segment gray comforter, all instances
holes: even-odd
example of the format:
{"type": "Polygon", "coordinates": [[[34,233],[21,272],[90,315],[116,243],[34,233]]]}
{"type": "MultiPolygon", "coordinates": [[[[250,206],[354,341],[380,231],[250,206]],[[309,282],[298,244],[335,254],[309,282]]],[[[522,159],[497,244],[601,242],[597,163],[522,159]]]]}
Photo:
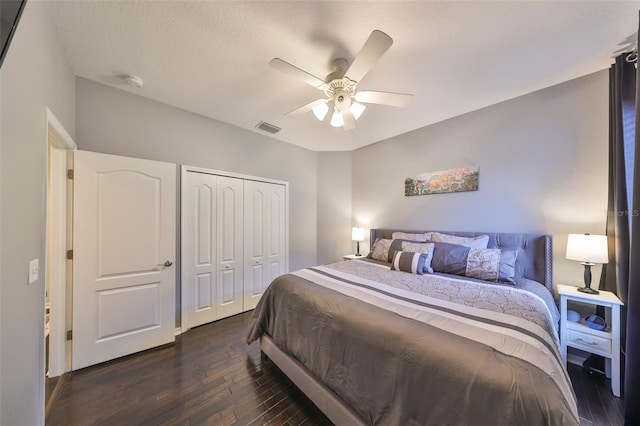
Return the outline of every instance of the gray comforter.
{"type": "Polygon", "coordinates": [[[393,271],[363,262],[353,261],[297,271],[277,278],[266,291],[253,314],[248,339],[249,344],[266,332],[277,346],[297,359],[359,414],[368,424],[409,425],[579,425],[575,398],[557,347],[557,335],[553,313],[542,298],[516,287],[472,282],[457,278],[431,275],[419,276],[393,271]]]}

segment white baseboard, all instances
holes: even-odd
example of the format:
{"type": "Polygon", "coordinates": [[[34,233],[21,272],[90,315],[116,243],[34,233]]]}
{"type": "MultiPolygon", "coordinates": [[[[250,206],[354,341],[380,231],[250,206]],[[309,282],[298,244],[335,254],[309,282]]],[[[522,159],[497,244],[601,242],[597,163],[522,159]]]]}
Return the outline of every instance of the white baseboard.
{"type": "Polygon", "coordinates": [[[177,336],[181,334],[182,332],[181,327],[176,327],[175,330],[175,336],[177,336]]]}

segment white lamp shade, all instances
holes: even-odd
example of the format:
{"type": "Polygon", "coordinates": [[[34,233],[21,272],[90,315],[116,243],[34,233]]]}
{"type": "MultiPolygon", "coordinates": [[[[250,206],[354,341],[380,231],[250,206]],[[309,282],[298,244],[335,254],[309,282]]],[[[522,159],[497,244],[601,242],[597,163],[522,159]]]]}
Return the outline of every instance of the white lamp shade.
{"type": "Polygon", "coordinates": [[[578,234],[569,234],[567,242],[566,257],[567,259],[587,263],[600,264],[604,264],[608,263],[608,250],[607,237],[604,235],[578,234]]]}
{"type": "Polygon", "coordinates": [[[344,122],[341,113],[337,111],[334,111],[330,123],[331,126],[335,127],[339,127],[343,126],[344,122]]]}
{"type": "Polygon", "coordinates": [[[314,114],[319,121],[323,121],[326,115],[329,110],[329,107],[326,101],[315,105],[312,109],[312,110],[314,114]]]}
{"type": "Polygon", "coordinates": [[[350,108],[350,110],[354,116],[355,119],[358,120],[366,108],[366,106],[357,102],[353,102],[350,108]]]}
{"type": "Polygon", "coordinates": [[[364,229],[360,227],[353,227],[352,230],[352,240],[355,241],[364,241],[364,229]]]}

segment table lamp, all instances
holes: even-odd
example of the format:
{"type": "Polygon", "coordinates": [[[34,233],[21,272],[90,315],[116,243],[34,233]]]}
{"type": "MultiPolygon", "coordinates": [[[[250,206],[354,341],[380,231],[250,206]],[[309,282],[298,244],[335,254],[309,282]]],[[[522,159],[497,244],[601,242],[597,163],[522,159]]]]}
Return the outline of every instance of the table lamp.
{"type": "Polygon", "coordinates": [[[364,229],[360,227],[353,227],[352,230],[352,241],[356,241],[357,243],[357,250],[355,255],[357,256],[361,256],[360,252],[359,251],[359,245],[360,241],[364,241],[364,229]]]}
{"type": "Polygon", "coordinates": [[[584,293],[593,294],[600,294],[597,290],[591,288],[591,266],[598,264],[604,264],[608,263],[608,252],[607,237],[604,235],[592,235],[587,233],[585,234],[569,234],[567,242],[566,257],[567,259],[581,262],[585,266],[584,277],[585,287],[578,288],[577,290],[584,293]]]}

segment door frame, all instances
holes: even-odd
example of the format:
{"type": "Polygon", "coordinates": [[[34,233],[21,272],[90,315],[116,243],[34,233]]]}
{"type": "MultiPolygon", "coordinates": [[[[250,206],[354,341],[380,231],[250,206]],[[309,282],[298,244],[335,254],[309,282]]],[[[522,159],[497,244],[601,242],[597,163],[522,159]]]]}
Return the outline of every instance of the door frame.
{"type": "MultiPolygon", "coordinates": [[[[43,291],[49,288],[50,325],[49,336],[49,365],[44,365],[44,371],[49,373],[49,377],[55,377],[69,371],[70,358],[71,354],[67,347],[66,335],[67,323],[67,289],[68,281],[71,277],[66,256],[68,244],[68,235],[71,231],[69,217],[69,206],[71,201],[68,192],[70,182],[67,178],[67,160],[68,152],[77,149],[77,145],[50,109],[46,107],[46,114],[47,122],[45,148],[45,173],[44,178],[46,183],[45,218],[45,281],[50,280],[44,287],[43,291]]],[[[42,363],[46,362],[44,357],[42,363]]]]}
{"type": "Polygon", "coordinates": [[[180,332],[183,333],[187,331],[185,316],[185,304],[184,306],[186,288],[182,284],[182,280],[184,276],[182,269],[182,263],[181,258],[186,242],[182,237],[182,230],[185,226],[186,211],[187,207],[183,200],[182,194],[186,191],[186,173],[191,172],[235,178],[282,185],[285,186],[285,273],[289,272],[289,182],[278,180],[224,171],[185,165],[181,165],[180,177],[179,206],[179,219],[180,226],[178,231],[177,240],[179,243],[179,252],[176,257],[179,268],[178,275],[180,279],[175,282],[179,282],[180,289],[175,293],[180,295],[180,332]]]}

